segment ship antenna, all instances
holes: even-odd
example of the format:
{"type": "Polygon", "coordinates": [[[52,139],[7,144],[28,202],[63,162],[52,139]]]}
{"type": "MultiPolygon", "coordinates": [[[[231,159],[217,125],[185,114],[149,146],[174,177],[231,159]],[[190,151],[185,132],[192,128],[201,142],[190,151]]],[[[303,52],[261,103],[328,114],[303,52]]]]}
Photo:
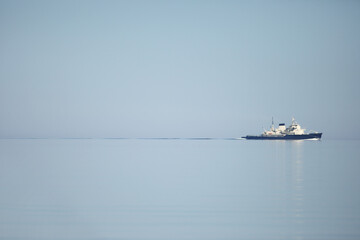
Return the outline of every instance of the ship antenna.
{"type": "Polygon", "coordinates": [[[274,132],[274,125],[273,116],[272,119],[272,129],[274,132]]]}

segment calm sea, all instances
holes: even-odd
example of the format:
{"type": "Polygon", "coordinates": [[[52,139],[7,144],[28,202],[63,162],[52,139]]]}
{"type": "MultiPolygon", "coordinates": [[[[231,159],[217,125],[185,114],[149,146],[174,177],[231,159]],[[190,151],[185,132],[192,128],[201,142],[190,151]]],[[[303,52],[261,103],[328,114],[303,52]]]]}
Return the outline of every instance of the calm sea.
{"type": "Polygon", "coordinates": [[[18,139],[4,140],[0,141],[0,240],[50,240],[86,239],[91,240],[179,240],[294,239],[360,239],[360,141],[256,141],[236,140],[134,139],[18,139]]]}

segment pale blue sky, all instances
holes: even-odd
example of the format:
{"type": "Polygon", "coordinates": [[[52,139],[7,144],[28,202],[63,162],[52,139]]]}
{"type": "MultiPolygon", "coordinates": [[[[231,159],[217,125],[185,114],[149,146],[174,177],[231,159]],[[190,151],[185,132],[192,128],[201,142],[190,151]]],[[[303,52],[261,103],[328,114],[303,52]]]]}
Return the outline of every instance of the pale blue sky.
{"type": "Polygon", "coordinates": [[[0,137],[235,137],[259,133],[271,123],[271,117],[288,124],[293,116],[308,130],[323,131],[325,138],[360,138],[360,1],[0,1],[0,137]]]}

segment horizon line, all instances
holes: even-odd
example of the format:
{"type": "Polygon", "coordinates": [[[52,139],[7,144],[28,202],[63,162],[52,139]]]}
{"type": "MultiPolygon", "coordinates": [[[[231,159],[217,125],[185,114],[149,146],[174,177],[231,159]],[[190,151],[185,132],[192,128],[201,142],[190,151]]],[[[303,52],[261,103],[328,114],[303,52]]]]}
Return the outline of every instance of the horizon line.
{"type": "MultiPolygon", "coordinates": [[[[0,137],[0,140],[55,140],[107,140],[245,140],[245,138],[243,137],[0,137]]],[[[360,140],[360,138],[325,138],[325,140],[360,140]]],[[[324,138],[320,139],[324,141],[324,138]]]]}
{"type": "Polygon", "coordinates": [[[60,139],[70,139],[68,140],[75,139],[73,140],[80,139],[78,140],[85,139],[83,140],[90,139],[98,139],[119,140],[240,140],[244,138],[240,137],[237,138],[233,137],[220,138],[212,137],[0,137],[0,139],[6,140],[7,138],[8,140],[15,139],[30,139],[28,140],[35,139],[33,140],[40,139],[38,140],[45,139],[55,139],[53,140],[60,139]]]}

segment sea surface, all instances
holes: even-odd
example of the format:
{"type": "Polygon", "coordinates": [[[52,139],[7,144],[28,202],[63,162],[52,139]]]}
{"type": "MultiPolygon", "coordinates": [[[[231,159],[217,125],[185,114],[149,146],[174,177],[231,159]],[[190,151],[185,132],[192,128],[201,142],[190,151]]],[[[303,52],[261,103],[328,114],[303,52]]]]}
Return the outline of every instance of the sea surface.
{"type": "Polygon", "coordinates": [[[252,141],[229,139],[1,139],[0,144],[0,240],[7,240],[74,240],[201,240],[276,239],[293,240],[310,239],[353,239],[360,240],[360,141],[323,140],[319,141],[252,141]]]}

